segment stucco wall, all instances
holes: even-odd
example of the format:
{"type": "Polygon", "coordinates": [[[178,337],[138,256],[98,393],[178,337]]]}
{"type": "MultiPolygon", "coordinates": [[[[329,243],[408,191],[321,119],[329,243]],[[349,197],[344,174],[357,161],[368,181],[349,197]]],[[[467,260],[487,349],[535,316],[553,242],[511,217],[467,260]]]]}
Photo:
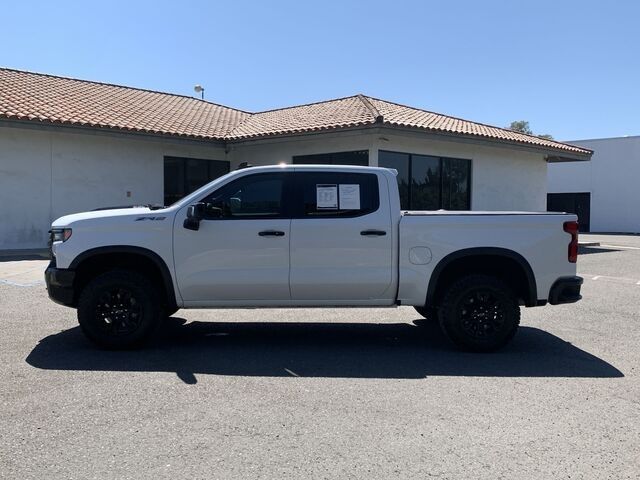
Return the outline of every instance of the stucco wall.
{"type": "Polygon", "coordinates": [[[591,192],[591,210],[590,227],[592,232],[625,232],[636,233],[640,232],[640,189],[638,185],[640,177],[640,136],[615,138],[572,141],[571,143],[595,150],[590,162],[573,162],[550,165],[548,173],[548,190],[552,193],[591,192]]]}
{"type": "Polygon", "coordinates": [[[52,220],[66,214],[108,206],[153,203],[162,203],[164,186],[163,169],[163,156],[168,155],[225,160],[224,148],[175,143],[169,141],[145,140],[123,136],[61,133],[56,131],[0,127],[0,249],[17,249],[40,248],[46,246],[46,234],[52,220]]]}
{"type": "MultiPolygon", "coordinates": [[[[240,144],[231,144],[228,149],[228,159],[231,163],[232,170],[242,162],[247,162],[253,165],[265,165],[292,162],[292,157],[298,155],[309,155],[323,153],[363,150],[375,150],[374,140],[375,136],[358,132],[347,132],[343,133],[333,133],[318,135],[309,135],[280,139],[253,141],[240,144]]],[[[370,165],[371,163],[371,151],[370,152],[370,165]]]]}
{"type": "Polygon", "coordinates": [[[380,149],[410,153],[468,159],[471,159],[471,210],[546,211],[546,192],[545,185],[547,173],[547,163],[542,154],[517,149],[493,147],[479,144],[432,140],[423,140],[417,137],[411,136],[385,135],[386,141],[380,142],[380,149]]]}
{"type": "Polygon", "coordinates": [[[102,207],[132,204],[163,203],[163,156],[178,156],[230,161],[232,170],[245,161],[255,165],[290,163],[294,155],[360,150],[369,150],[370,165],[377,165],[378,149],[384,150],[472,159],[472,210],[544,210],[546,205],[546,184],[547,166],[542,154],[510,148],[493,147],[480,144],[441,140],[421,135],[371,131],[354,131],[257,141],[229,145],[226,153],[224,147],[175,142],[165,139],[150,139],[127,135],[72,133],[58,129],[29,129],[0,126],[0,249],[40,248],[46,245],[46,233],[52,220],[65,214],[102,207]]]}
{"type": "Polygon", "coordinates": [[[327,134],[315,136],[306,136],[270,141],[261,141],[232,146],[228,156],[232,169],[241,162],[248,162],[254,165],[291,163],[293,155],[325,153],[369,149],[370,165],[377,165],[378,150],[387,150],[409,153],[471,159],[472,163],[472,194],[471,205],[473,210],[513,210],[546,211],[546,190],[547,164],[542,154],[517,149],[494,147],[478,144],[436,140],[417,135],[394,135],[387,132],[374,134],[368,133],[349,132],[342,134],[327,134]]]}

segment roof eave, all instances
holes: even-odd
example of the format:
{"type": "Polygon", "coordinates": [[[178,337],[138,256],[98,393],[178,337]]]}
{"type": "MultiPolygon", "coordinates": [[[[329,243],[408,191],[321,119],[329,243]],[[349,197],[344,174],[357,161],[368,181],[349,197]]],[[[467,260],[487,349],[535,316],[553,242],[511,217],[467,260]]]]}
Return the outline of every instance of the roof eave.
{"type": "Polygon", "coordinates": [[[163,139],[183,142],[212,144],[220,146],[224,146],[226,143],[225,139],[221,137],[211,137],[195,136],[171,133],[148,131],[106,126],[81,124],[69,122],[51,121],[36,119],[30,119],[8,118],[0,115],[0,126],[41,130],[46,129],[54,129],[68,133],[100,134],[114,136],[130,136],[138,138],[144,138],[163,139]]]}
{"type": "Polygon", "coordinates": [[[555,158],[561,158],[565,161],[589,161],[593,152],[586,149],[584,153],[578,152],[573,152],[563,149],[504,139],[500,139],[482,135],[471,134],[432,129],[421,127],[414,127],[385,123],[383,127],[393,131],[410,132],[414,134],[424,134],[444,139],[456,138],[456,140],[462,140],[466,142],[501,147],[505,147],[529,151],[545,155],[546,159],[553,158],[555,163],[555,158]]]}
{"type": "Polygon", "coordinates": [[[448,140],[454,139],[474,143],[502,147],[506,147],[530,151],[545,155],[546,160],[551,163],[573,161],[589,161],[593,152],[587,153],[574,152],[526,143],[482,136],[414,127],[400,126],[388,123],[380,125],[378,122],[344,127],[336,127],[306,131],[300,131],[233,138],[229,139],[227,143],[239,144],[249,142],[255,142],[273,139],[280,139],[307,136],[337,132],[342,132],[377,129],[404,132],[421,135],[426,135],[448,140]]]}

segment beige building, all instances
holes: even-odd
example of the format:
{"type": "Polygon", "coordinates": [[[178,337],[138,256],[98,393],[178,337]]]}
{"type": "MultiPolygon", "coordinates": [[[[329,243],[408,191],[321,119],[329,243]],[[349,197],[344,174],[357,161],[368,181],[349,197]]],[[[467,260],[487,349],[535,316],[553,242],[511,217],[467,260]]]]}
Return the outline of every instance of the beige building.
{"type": "Polygon", "coordinates": [[[281,163],[308,163],[376,165],[398,169],[402,207],[406,209],[546,210],[547,164],[551,162],[590,160],[591,150],[360,95],[253,114],[184,96],[0,68],[0,250],[44,248],[50,221],[68,213],[107,207],[151,203],[168,204],[245,162],[254,165],[281,163]]]}

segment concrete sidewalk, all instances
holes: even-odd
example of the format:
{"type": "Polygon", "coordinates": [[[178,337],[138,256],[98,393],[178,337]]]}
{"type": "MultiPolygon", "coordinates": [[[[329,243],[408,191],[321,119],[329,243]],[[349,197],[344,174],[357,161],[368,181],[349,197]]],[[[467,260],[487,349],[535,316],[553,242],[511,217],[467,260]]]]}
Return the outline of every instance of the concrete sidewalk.
{"type": "Polygon", "coordinates": [[[13,286],[26,287],[40,285],[44,285],[44,270],[50,261],[38,259],[36,260],[20,260],[0,261],[0,284],[13,285],[13,286]]]}

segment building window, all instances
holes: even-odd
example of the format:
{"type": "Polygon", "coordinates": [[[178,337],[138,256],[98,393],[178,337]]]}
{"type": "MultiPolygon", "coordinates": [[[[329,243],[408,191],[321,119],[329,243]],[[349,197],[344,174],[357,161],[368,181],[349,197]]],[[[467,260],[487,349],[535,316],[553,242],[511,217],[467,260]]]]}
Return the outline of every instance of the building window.
{"type": "Polygon", "coordinates": [[[308,164],[337,165],[368,166],[369,162],[368,150],[363,150],[359,151],[343,152],[310,155],[294,156],[293,159],[293,164],[303,165],[308,164]]]}
{"type": "Polygon", "coordinates": [[[397,178],[400,194],[401,208],[405,210],[470,210],[470,200],[471,160],[430,156],[384,151],[379,151],[378,162],[380,167],[395,168],[398,172],[397,178]]]}
{"type": "Polygon", "coordinates": [[[164,156],[164,205],[170,205],[196,190],[207,183],[229,172],[229,162],[223,161],[178,157],[164,156]]]}

